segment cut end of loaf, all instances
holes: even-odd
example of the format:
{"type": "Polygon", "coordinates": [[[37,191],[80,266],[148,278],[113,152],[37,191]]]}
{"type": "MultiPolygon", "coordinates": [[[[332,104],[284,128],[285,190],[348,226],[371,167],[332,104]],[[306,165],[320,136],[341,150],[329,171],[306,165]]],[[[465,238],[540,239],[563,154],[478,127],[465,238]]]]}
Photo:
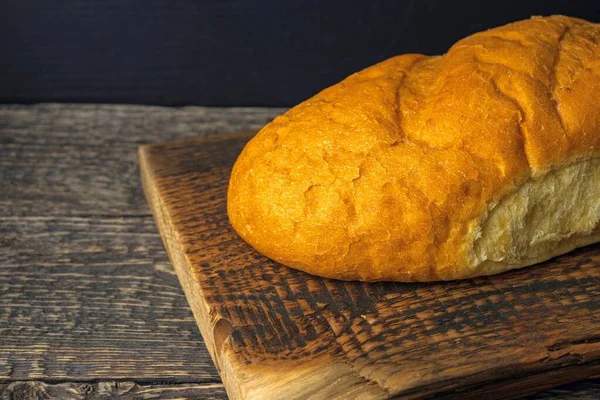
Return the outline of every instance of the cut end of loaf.
{"type": "Polygon", "coordinates": [[[595,158],[560,167],[527,181],[516,190],[493,205],[473,231],[473,243],[469,270],[474,276],[496,274],[504,271],[534,264],[565,253],[578,247],[593,243],[600,239],[600,233],[597,229],[600,216],[600,159],[595,158]]]}

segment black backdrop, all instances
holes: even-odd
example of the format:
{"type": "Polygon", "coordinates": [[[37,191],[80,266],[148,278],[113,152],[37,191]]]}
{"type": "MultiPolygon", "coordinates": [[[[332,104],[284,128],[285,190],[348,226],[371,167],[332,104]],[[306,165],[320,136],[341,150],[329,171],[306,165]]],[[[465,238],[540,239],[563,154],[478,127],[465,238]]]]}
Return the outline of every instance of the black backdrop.
{"type": "Polygon", "coordinates": [[[215,0],[211,1],[187,0],[0,0],[0,102],[101,102],[173,105],[252,106],[290,106],[366,66],[403,52],[442,53],[457,39],[476,31],[535,15],[564,14],[582,17],[596,22],[600,22],[600,1],[549,1],[442,0],[386,1],[215,0]]]}

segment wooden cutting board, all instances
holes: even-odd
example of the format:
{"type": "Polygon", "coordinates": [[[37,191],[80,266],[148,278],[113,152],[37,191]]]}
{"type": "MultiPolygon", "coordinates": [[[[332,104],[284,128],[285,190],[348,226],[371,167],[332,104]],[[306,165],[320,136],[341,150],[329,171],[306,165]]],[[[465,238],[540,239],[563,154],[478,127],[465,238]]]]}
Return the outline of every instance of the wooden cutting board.
{"type": "Polygon", "coordinates": [[[536,266],[495,276],[456,282],[425,284],[368,283],[327,280],[287,268],[260,255],[238,237],[229,224],[226,212],[226,193],[231,167],[252,132],[216,136],[203,140],[189,140],[143,146],[139,153],[144,189],[163,239],[201,331],[231,399],[377,399],[397,396],[412,399],[434,396],[438,398],[510,398],[569,382],[600,375],[600,246],[590,246],[536,266]]]}

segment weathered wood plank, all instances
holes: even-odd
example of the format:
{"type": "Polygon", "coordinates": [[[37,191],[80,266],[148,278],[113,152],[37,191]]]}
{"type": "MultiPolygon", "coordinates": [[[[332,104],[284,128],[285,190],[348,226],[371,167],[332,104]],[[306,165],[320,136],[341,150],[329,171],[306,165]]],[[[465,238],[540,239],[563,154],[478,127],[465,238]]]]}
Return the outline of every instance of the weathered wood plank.
{"type": "Polygon", "coordinates": [[[259,254],[240,239],[230,226],[226,211],[226,195],[230,169],[249,136],[239,134],[150,145],[139,149],[144,187],[158,225],[208,348],[218,368],[228,393],[234,399],[268,399],[318,396],[322,398],[389,398],[394,396],[417,399],[435,396],[454,399],[511,398],[582,379],[600,376],[600,317],[596,312],[600,306],[600,245],[589,246],[536,266],[500,275],[454,282],[418,284],[342,282],[315,277],[283,266],[259,254]]]}
{"type": "Polygon", "coordinates": [[[198,107],[170,108],[143,106],[42,104],[33,106],[0,105],[0,187],[2,191],[0,198],[0,216],[31,215],[150,215],[140,186],[136,152],[137,147],[145,143],[189,137],[202,137],[208,134],[260,127],[283,110],[263,108],[204,108],[198,107]]]}
{"type": "MultiPolygon", "coordinates": [[[[118,397],[125,400],[160,399],[170,399],[177,398],[215,400],[223,400],[227,398],[223,385],[219,383],[164,384],[142,383],[130,381],[108,381],[48,383],[41,381],[17,381],[0,384],[0,399],[43,399],[54,398],[78,400],[96,400],[118,397]]],[[[522,398],[522,400],[594,400],[600,398],[600,380],[588,380],[552,389],[530,396],[522,398]]]]}
{"type": "Polygon", "coordinates": [[[17,381],[0,385],[0,399],[21,399],[25,400],[38,399],[100,400],[115,398],[123,400],[168,399],[194,399],[217,400],[227,399],[222,384],[141,384],[131,381],[70,382],[52,384],[39,381],[17,381]]]}
{"type": "Polygon", "coordinates": [[[88,218],[58,217],[0,217],[0,380],[47,379],[158,379],[168,381],[202,382],[219,380],[211,362],[178,282],[150,217],[110,217],[88,218]]]}
{"type": "MultiPolygon", "coordinates": [[[[118,397],[125,400],[160,399],[172,399],[176,398],[214,400],[222,400],[227,399],[224,386],[219,383],[200,383],[166,384],[138,383],[130,381],[71,382],[55,383],[48,383],[41,381],[18,381],[0,384],[0,399],[48,399],[97,400],[118,397]]],[[[600,398],[600,380],[589,380],[553,389],[527,397],[523,397],[522,400],[594,400],[600,398]]]]}
{"type": "Polygon", "coordinates": [[[140,188],[136,152],[138,144],[164,139],[206,135],[211,132],[263,125],[277,110],[182,108],[43,104],[34,106],[0,105],[0,304],[0,379],[94,379],[127,378],[201,382],[218,379],[164,250],[140,188]]]}
{"type": "Polygon", "coordinates": [[[525,400],[591,400],[600,399],[600,380],[587,380],[566,385],[553,389],[548,390],[528,397],[525,400]]]}

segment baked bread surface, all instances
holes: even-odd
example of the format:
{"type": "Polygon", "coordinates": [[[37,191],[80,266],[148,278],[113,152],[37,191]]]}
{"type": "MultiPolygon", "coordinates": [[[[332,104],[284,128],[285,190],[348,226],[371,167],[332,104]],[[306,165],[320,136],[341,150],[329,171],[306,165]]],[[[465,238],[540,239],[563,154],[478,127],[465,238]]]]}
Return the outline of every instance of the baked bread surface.
{"type": "Polygon", "coordinates": [[[458,41],[444,56],[401,55],[370,67],[317,94],[269,123],[245,146],[232,171],[228,193],[228,213],[232,226],[253,248],[282,264],[324,277],[349,280],[431,281],[460,279],[496,273],[536,263],[600,239],[597,223],[600,218],[600,33],[599,25],[568,16],[538,17],[482,32],[458,41]]]}

